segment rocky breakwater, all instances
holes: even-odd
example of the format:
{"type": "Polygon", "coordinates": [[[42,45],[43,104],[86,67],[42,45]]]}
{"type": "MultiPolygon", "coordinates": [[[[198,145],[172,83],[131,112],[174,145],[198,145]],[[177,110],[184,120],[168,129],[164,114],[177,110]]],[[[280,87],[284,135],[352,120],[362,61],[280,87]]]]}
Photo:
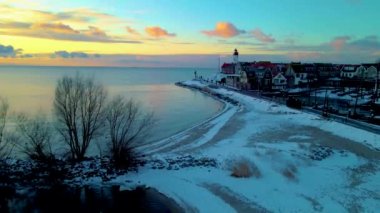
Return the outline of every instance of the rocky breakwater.
{"type": "Polygon", "coordinates": [[[225,95],[216,92],[212,89],[217,89],[220,87],[213,85],[209,85],[203,84],[202,86],[193,84],[187,84],[182,82],[178,82],[174,84],[177,86],[178,86],[191,89],[194,89],[218,99],[231,104],[235,106],[239,106],[240,104],[239,102],[225,95]]]}

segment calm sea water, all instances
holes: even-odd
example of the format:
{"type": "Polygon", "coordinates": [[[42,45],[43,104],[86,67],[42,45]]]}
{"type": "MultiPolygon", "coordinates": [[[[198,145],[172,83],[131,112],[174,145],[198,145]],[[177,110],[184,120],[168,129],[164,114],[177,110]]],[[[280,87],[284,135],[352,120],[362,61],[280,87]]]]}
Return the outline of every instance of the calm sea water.
{"type": "Polygon", "coordinates": [[[157,124],[152,130],[153,133],[150,141],[158,140],[190,127],[210,117],[219,111],[223,106],[221,103],[201,93],[178,87],[173,83],[194,78],[194,71],[197,70],[198,75],[207,76],[213,75],[216,71],[215,69],[166,68],[120,68],[96,67],[29,67],[0,66],[0,96],[8,98],[12,112],[24,112],[32,114],[41,111],[47,114],[48,116],[52,114],[52,107],[54,96],[54,92],[57,80],[65,75],[74,76],[78,73],[84,76],[93,77],[104,85],[110,96],[116,95],[120,95],[137,100],[145,110],[153,111],[157,120],[157,124]]]}

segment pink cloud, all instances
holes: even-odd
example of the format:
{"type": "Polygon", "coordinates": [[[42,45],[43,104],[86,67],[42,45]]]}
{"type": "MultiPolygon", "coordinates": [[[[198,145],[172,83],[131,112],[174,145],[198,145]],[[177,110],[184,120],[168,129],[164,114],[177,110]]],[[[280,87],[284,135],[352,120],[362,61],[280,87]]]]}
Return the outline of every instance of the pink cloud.
{"type": "Polygon", "coordinates": [[[139,33],[134,29],[132,27],[126,26],[126,29],[128,33],[135,35],[139,35],[139,33]]]}
{"type": "Polygon", "coordinates": [[[220,37],[225,38],[229,38],[234,37],[244,32],[245,31],[237,29],[232,23],[226,22],[218,22],[214,30],[206,31],[202,31],[203,34],[210,36],[220,37]]]}
{"type": "Polygon", "coordinates": [[[350,38],[349,36],[340,36],[342,37],[337,37],[333,39],[330,43],[331,48],[332,47],[337,51],[339,51],[347,45],[347,41],[351,39],[350,38]]]}
{"type": "Polygon", "coordinates": [[[166,37],[173,37],[177,35],[173,33],[168,33],[167,30],[166,30],[162,28],[157,26],[152,26],[154,27],[147,27],[146,26],[145,31],[149,36],[157,38],[166,37]]]}
{"type": "Polygon", "coordinates": [[[254,29],[251,33],[254,38],[262,42],[267,43],[272,43],[276,41],[272,36],[264,33],[260,28],[255,28],[257,29],[254,29]]]}

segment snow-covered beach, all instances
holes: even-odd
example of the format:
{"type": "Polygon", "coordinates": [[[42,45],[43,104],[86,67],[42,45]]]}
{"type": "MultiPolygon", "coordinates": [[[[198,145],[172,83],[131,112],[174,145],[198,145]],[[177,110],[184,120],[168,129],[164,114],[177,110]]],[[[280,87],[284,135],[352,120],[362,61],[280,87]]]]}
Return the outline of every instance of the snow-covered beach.
{"type": "Polygon", "coordinates": [[[139,148],[151,162],[140,168],[138,173],[130,173],[118,177],[110,182],[119,183],[128,188],[138,185],[144,185],[155,188],[160,192],[175,200],[187,212],[294,212],[374,212],[380,208],[380,135],[372,133],[286,107],[223,89],[213,89],[197,81],[187,81],[181,83],[192,87],[229,97],[239,102],[239,106],[227,103],[224,112],[197,126],[154,144],[139,148]],[[235,168],[248,166],[250,177],[240,178],[231,176],[235,168]],[[216,164],[194,164],[200,159],[214,159],[216,164]],[[178,164],[183,156],[193,159],[178,164]]]}
{"type": "MultiPolygon", "coordinates": [[[[223,110],[201,123],[160,141],[143,144],[136,149],[144,156],[137,171],[117,171],[110,168],[108,158],[92,158],[71,166],[66,164],[69,172],[63,183],[69,186],[103,187],[118,186],[122,190],[130,190],[147,187],[146,192],[154,190],[153,196],[167,208],[174,211],[187,212],[376,212],[380,207],[380,135],[353,127],[268,101],[247,96],[234,91],[220,88],[197,81],[186,81],[178,84],[186,89],[194,89],[218,99],[224,103],[223,110]]],[[[30,162],[12,160],[9,164],[17,172],[32,171],[30,162]]]]}

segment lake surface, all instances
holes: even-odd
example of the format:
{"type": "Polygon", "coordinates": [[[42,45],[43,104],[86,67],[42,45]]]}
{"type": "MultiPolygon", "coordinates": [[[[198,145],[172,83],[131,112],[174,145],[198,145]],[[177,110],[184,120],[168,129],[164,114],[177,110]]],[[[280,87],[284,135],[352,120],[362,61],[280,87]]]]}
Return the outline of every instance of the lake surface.
{"type": "Polygon", "coordinates": [[[11,112],[24,112],[33,114],[41,111],[45,113],[49,116],[52,115],[52,107],[54,96],[54,92],[57,80],[65,75],[74,76],[78,73],[83,76],[93,77],[97,81],[101,82],[108,91],[109,96],[120,95],[137,100],[145,110],[154,112],[157,122],[156,126],[152,129],[152,136],[148,139],[151,141],[158,140],[172,135],[180,131],[190,127],[212,116],[223,108],[223,104],[201,93],[175,86],[174,83],[179,81],[188,80],[194,78],[194,71],[197,70],[197,74],[206,77],[215,74],[216,69],[172,68],[121,68],[99,67],[52,67],[0,66],[0,96],[7,98],[10,104],[10,108],[11,112]]]}

